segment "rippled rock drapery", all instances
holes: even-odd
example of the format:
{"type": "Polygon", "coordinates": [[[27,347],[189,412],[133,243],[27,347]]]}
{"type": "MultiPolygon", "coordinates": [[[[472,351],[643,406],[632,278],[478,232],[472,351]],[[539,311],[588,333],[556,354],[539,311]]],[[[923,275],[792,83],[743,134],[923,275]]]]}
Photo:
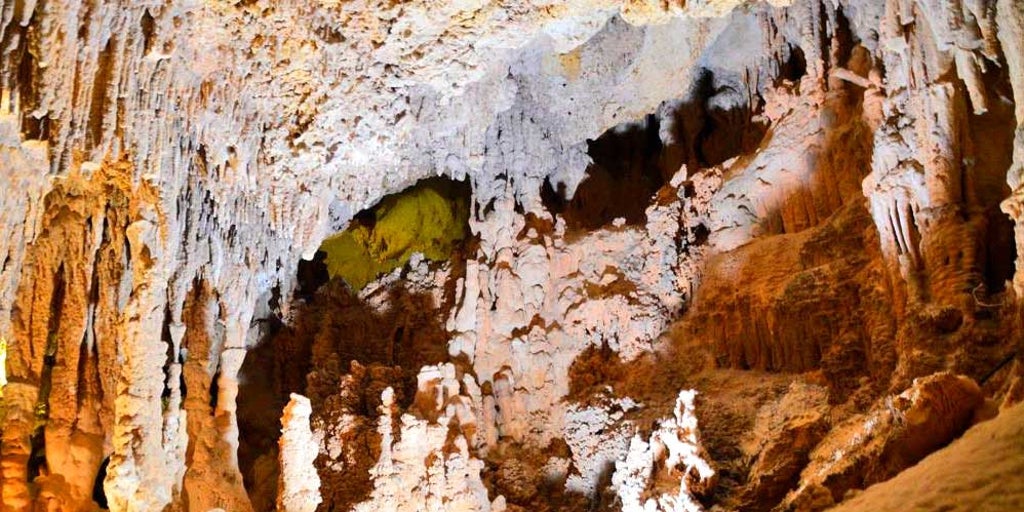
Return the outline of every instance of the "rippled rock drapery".
{"type": "MultiPolygon", "coordinates": [[[[330,482],[365,480],[357,508],[389,506],[418,482],[439,505],[448,499],[483,510],[586,501],[608,507],[611,471],[635,435],[651,434],[650,419],[671,417],[674,398],[696,378],[723,385],[698,391],[710,401],[725,400],[733,369],[757,379],[790,378],[827,391],[836,422],[910,386],[913,379],[946,370],[987,382],[986,397],[1020,397],[1018,297],[1024,278],[1012,265],[1024,256],[1020,197],[1024,158],[1024,11],[1019,2],[939,0],[740,2],[573,1],[569,2],[182,1],[153,5],[119,1],[80,3],[51,0],[0,5],[0,309],[0,335],[8,344],[0,472],[4,508],[91,510],[98,476],[111,510],[250,510],[257,494],[245,487],[239,453],[241,367],[272,321],[292,319],[296,261],[384,196],[438,173],[472,182],[472,249],[447,271],[417,260],[376,284],[382,290],[403,279],[444,307],[447,360],[402,403],[375,389],[381,409],[333,410],[326,399],[359,373],[343,360],[324,381],[311,378],[313,436],[320,444],[321,496],[348,501],[330,482]],[[663,185],[637,217],[582,227],[551,211],[542,191],[548,186],[570,203],[592,160],[606,173],[646,171],[663,185]],[[658,122],[648,148],[617,163],[594,155],[604,133],[628,132],[643,118],[658,122]],[[354,430],[380,450],[373,466],[336,462],[347,451],[329,433],[354,430]],[[601,447],[581,442],[580,410],[607,423],[601,447]],[[583,361],[594,366],[586,386],[568,377],[583,361]],[[431,466],[395,465],[422,452],[431,466]],[[522,491],[521,482],[542,482],[536,493],[522,491]],[[405,434],[430,440],[414,447],[405,434]],[[590,481],[582,494],[571,482],[590,481]],[[611,355],[587,359],[598,348],[611,355]]],[[[696,406],[712,462],[738,468],[722,439],[754,433],[755,406],[779,397],[737,398],[736,433],[696,406]]],[[[727,472],[714,499],[737,499],[747,474],[727,472]]],[[[789,470],[770,494],[798,486],[789,470]]],[[[613,192],[598,190],[575,201],[598,203],[613,192]]],[[[390,300],[363,295],[372,310],[390,300]]]]}

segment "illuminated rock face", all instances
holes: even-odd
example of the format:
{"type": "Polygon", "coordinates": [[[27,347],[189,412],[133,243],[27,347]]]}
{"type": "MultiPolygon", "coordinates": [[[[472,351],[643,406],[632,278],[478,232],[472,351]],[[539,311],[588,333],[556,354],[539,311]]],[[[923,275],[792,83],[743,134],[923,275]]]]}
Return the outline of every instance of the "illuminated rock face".
{"type": "Polygon", "coordinates": [[[384,273],[403,266],[417,253],[432,260],[448,260],[455,247],[467,238],[470,194],[469,184],[434,178],[422,181],[402,192],[386,197],[362,218],[357,217],[344,232],[326,239],[320,248],[330,277],[340,277],[357,290],[384,273]]]}
{"type": "Polygon", "coordinates": [[[0,459],[3,508],[70,510],[308,510],[332,507],[357,510],[692,509],[704,507],[817,510],[905,468],[982,419],[1024,398],[1024,366],[1017,360],[1024,261],[1024,5],[1014,0],[767,1],[376,2],[352,1],[63,2],[5,2],[0,9],[0,339],[6,342],[0,459]],[[430,228],[389,234],[429,236],[439,254],[385,254],[390,263],[361,275],[358,295],[336,281],[295,296],[298,262],[382,198],[437,174],[470,183],[469,240],[433,236],[430,228]],[[828,448],[873,433],[880,423],[907,446],[861,441],[852,460],[830,461],[828,448]]]}

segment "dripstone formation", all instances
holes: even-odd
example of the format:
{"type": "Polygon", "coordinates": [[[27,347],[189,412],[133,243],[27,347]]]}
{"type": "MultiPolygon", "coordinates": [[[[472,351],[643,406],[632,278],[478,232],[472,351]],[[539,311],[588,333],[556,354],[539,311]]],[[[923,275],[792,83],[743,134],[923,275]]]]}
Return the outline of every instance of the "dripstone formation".
{"type": "Polygon", "coordinates": [[[511,0],[507,1],[257,0],[2,0],[0,15],[0,509],[16,511],[622,511],[1018,510],[1024,507],[1024,405],[1024,82],[1024,3],[1017,0],[511,0]],[[428,183],[450,194],[418,195],[428,183]],[[355,268],[358,280],[332,271],[355,268]]]}

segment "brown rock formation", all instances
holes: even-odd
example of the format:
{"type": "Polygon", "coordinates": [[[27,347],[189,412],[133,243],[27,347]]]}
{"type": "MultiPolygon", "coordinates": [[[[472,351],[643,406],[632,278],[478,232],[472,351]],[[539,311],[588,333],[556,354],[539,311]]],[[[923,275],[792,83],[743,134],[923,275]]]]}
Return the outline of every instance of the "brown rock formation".
{"type": "MultiPolygon", "coordinates": [[[[978,418],[1012,447],[1006,424],[1024,394],[1021,336],[1024,254],[1024,7],[1016,0],[539,1],[219,0],[162,2],[18,0],[0,3],[0,344],[0,497],[3,510],[581,510],[821,509],[880,481],[941,474],[932,466],[904,471],[919,461],[963,457],[978,435],[942,449],[978,418]],[[298,262],[388,194],[440,174],[470,184],[469,238],[443,262],[416,257],[356,292],[298,262]]],[[[1013,509],[994,492],[970,495],[977,507],[1013,509]]],[[[892,491],[880,486],[852,503],[884,502],[892,491]]]]}
{"type": "Polygon", "coordinates": [[[944,446],[961,434],[970,424],[975,412],[982,402],[982,395],[976,383],[962,376],[941,373],[914,381],[913,387],[894,397],[887,397],[864,416],[856,416],[835,427],[810,455],[810,462],[804,470],[799,487],[786,498],[780,510],[822,510],[842,500],[847,492],[889,479],[917,462],[933,451],[944,446]]]}
{"type": "Polygon", "coordinates": [[[988,509],[997,510],[1012,510],[1024,503],[1024,493],[1019,476],[1022,468],[1022,458],[1007,455],[1017,453],[1024,438],[1024,406],[1018,405],[1007,410],[996,419],[968,431],[963,438],[953,442],[948,449],[937,452],[889,481],[872,487],[832,510],[874,510],[881,511],[915,509],[932,510],[947,508],[954,510],[988,509]]]}

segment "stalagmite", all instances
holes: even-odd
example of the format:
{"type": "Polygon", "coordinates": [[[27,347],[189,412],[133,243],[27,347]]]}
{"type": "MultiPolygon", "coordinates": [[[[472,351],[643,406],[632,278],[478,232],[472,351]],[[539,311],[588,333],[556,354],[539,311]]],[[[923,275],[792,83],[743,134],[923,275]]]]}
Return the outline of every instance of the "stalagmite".
{"type": "MultiPolygon", "coordinates": [[[[622,502],[623,511],[634,512],[698,512],[704,509],[693,497],[698,486],[710,487],[715,473],[702,452],[697,433],[697,419],[694,413],[694,400],[696,393],[692,390],[683,390],[677,399],[673,417],[662,422],[647,443],[638,436],[634,436],[624,459],[617,461],[612,479],[612,486],[622,502]],[[661,472],[667,472],[669,478],[679,478],[678,487],[669,492],[659,493],[654,482],[661,479],[661,472]],[[663,468],[655,466],[663,464],[663,468]]],[[[665,485],[659,481],[658,486],[665,485]]]]}
{"type": "Polygon", "coordinates": [[[277,509],[284,512],[313,512],[322,501],[319,491],[320,481],[313,464],[318,451],[314,437],[310,427],[309,419],[312,412],[308,398],[293,394],[289,403],[285,408],[282,418],[282,434],[280,440],[280,455],[281,473],[277,509]]]}

